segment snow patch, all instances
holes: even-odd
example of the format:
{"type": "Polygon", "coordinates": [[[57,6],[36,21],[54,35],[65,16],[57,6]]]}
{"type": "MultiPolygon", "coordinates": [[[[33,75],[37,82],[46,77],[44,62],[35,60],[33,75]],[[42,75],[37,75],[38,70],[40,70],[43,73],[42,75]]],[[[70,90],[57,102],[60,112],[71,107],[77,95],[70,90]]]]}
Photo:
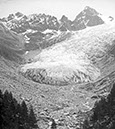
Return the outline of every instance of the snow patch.
{"type": "Polygon", "coordinates": [[[24,35],[25,41],[26,43],[30,43],[29,40],[30,42],[30,38],[27,37],[27,35],[24,35]]]}
{"type": "Polygon", "coordinates": [[[29,52],[30,51],[26,51],[25,54],[28,54],[29,52]]]}
{"type": "Polygon", "coordinates": [[[99,18],[100,16],[102,20],[107,24],[112,22],[110,17],[107,15],[101,15],[100,13],[99,18]]]}
{"type": "Polygon", "coordinates": [[[22,34],[24,35],[30,33],[36,33],[38,31],[36,30],[28,29],[22,34]]]}

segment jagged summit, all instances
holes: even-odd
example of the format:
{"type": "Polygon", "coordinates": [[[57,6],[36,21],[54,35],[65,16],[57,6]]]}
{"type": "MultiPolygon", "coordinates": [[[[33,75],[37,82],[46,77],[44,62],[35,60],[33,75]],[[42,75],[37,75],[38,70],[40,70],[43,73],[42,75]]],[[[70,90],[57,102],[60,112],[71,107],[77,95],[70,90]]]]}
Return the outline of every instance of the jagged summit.
{"type": "Polygon", "coordinates": [[[67,16],[63,15],[60,20],[61,21],[65,21],[69,20],[67,16]]]}
{"type": "MultiPolygon", "coordinates": [[[[16,14],[11,14],[6,18],[2,18],[1,21],[5,22],[7,26],[18,33],[20,33],[24,32],[29,29],[33,29],[39,31],[45,31],[47,29],[55,30],[58,31],[58,30],[63,31],[75,31],[79,30],[84,29],[88,26],[93,26],[103,24],[105,23],[105,19],[104,21],[103,18],[101,14],[94,9],[88,6],[87,6],[76,16],[75,20],[71,21],[69,18],[64,15],[62,16],[60,20],[59,20],[55,17],[50,15],[42,14],[32,14],[27,16],[23,14],[20,12],[14,13],[16,14]]],[[[111,21],[114,19],[110,17],[109,16],[108,20],[111,21]]]]}
{"type": "Polygon", "coordinates": [[[86,14],[89,15],[98,15],[99,13],[94,9],[88,6],[86,6],[83,11],[84,12],[88,13],[86,14]]]}
{"type": "Polygon", "coordinates": [[[82,26],[82,29],[86,28],[88,26],[93,26],[97,25],[104,24],[104,23],[103,19],[99,16],[99,14],[95,9],[91,8],[88,6],[86,6],[83,11],[80,12],[76,17],[74,21],[74,28],[77,27],[77,29],[81,29],[82,26]]]}
{"type": "Polygon", "coordinates": [[[25,15],[20,12],[16,12],[18,13],[15,13],[15,16],[19,17],[18,18],[23,16],[25,15]]]}

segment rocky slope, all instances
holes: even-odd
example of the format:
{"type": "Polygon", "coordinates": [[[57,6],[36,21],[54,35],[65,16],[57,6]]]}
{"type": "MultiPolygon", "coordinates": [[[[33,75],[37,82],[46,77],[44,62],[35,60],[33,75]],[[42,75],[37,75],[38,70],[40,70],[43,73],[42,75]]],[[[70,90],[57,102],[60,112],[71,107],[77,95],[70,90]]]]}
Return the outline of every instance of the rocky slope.
{"type": "Polygon", "coordinates": [[[115,127],[115,118],[114,120],[115,114],[114,110],[115,104],[115,85],[114,83],[110,93],[106,98],[102,97],[100,101],[96,103],[95,104],[94,108],[91,110],[89,114],[91,115],[84,121],[83,128],[81,129],[90,129],[88,128],[93,129],[114,129],[115,127]]]}
{"type": "Polygon", "coordinates": [[[20,35],[12,31],[11,31],[5,27],[1,22],[0,25],[0,38],[2,42],[3,40],[4,44],[2,44],[16,50],[23,49],[24,48],[24,44],[25,42],[23,37],[20,33],[20,35]]]}
{"type": "Polygon", "coordinates": [[[14,61],[14,60],[20,62],[22,59],[22,53],[23,55],[25,51],[24,48],[25,41],[23,36],[20,34],[21,35],[14,33],[16,32],[11,31],[5,27],[1,22],[0,24],[0,55],[3,56],[3,57],[8,59],[14,61]]]}

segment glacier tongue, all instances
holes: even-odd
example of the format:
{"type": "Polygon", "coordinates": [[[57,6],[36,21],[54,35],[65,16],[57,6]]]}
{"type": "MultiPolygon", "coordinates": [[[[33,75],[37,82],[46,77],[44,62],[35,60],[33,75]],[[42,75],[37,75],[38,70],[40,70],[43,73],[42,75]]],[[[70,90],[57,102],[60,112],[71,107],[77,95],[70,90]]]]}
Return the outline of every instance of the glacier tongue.
{"type": "Polygon", "coordinates": [[[108,52],[113,44],[114,46],[115,34],[115,25],[113,21],[113,24],[107,24],[94,27],[85,29],[75,33],[67,40],[64,41],[52,46],[49,48],[43,50],[40,54],[35,56],[32,63],[26,64],[22,66],[21,71],[31,78],[35,81],[42,83],[49,84],[60,84],[58,85],[85,82],[90,82],[94,81],[101,76],[102,67],[100,66],[103,66],[103,61],[106,54],[107,56],[106,60],[112,61],[114,60],[109,60],[112,55],[107,53],[108,52]],[[96,63],[94,62],[97,61],[96,63]]]}

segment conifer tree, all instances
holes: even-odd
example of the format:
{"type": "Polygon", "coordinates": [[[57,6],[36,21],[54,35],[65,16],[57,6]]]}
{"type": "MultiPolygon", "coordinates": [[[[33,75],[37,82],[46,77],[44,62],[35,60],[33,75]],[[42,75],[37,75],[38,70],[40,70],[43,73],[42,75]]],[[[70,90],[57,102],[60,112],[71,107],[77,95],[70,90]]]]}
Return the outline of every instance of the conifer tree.
{"type": "Polygon", "coordinates": [[[3,126],[4,126],[8,128],[9,127],[10,129],[11,126],[11,122],[12,124],[11,119],[12,121],[12,115],[13,115],[11,110],[10,109],[11,98],[11,94],[8,94],[10,93],[6,90],[3,96],[3,107],[2,112],[3,120],[3,124],[2,122],[3,126]]]}
{"type": "Polygon", "coordinates": [[[7,90],[4,92],[3,98],[3,102],[5,107],[7,108],[9,105],[9,99],[8,101],[9,97],[9,94],[7,90]]]}
{"type": "Polygon", "coordinates": [[[2,100],[3,96],[2,91],[0,89],[0,97],[2,100]]]}
{"type": "Polygon", "coordinates": [[[91,127],[91,129],[111,129],[115,129],[115,84],[113,84],[113,88],[112,88],[110,93],[107,98],[101,98],[101,100],[95,104],[95,106],[93,110],[93,114],[90,118],[89,121],[84,121],[83,129],[88,129],[86,128],[90,129],[90,128],[91,127]],[[90,126],[91,125],[88,123],[91,123],[92,126],[90,126]]]}
{"type": "Polygon", "coordinates": [[[17,104],[16,109],[16,117],[17,125],[18,129],[21,125],[22,128],[23,123],[22,122],[21,109],[21,105],[19,104],[17,104]]]}
{"type": "Polygon", "coordinates": [[[34,113],[33,108],[34,107],[30,106],[29,117],[28,118],[28,122],[31,128],[37,128],[37,121],[34,113]]]}
{"type": "Polygon", "coordinates": [[[28,127],[28,109],[26,105],[25,101],[22,101],[21,106],[21,121],[22,125],[26,128],[28,127]]]}
{"type": "Polygon", "coordinates": [[[30,107],[30,111],[28,114],[28,109],[26,103],[24,101],[20,104],[17,102],[15,98],[13,98],[11,91],[10,93],[6,90],[3,95],[0,89],[0,119],[1,121],[0,125],[0,129],[32,129],[37,128],[37,123],[36,119],[32,106],[30,107]]]}
{"type": "Polygon", "coordinates": [[[3,118],[2,114],[3,106],[3,95],[1,89],[0,91],[0,121],[1,119],[0,129],[2,129],[3,118]]]}
{"type": "Polygon", "coordinates": [[[56,129],[57,127],[57,126],[54,119],[51,119],[52,121],[51,129],[56,129]]]}

